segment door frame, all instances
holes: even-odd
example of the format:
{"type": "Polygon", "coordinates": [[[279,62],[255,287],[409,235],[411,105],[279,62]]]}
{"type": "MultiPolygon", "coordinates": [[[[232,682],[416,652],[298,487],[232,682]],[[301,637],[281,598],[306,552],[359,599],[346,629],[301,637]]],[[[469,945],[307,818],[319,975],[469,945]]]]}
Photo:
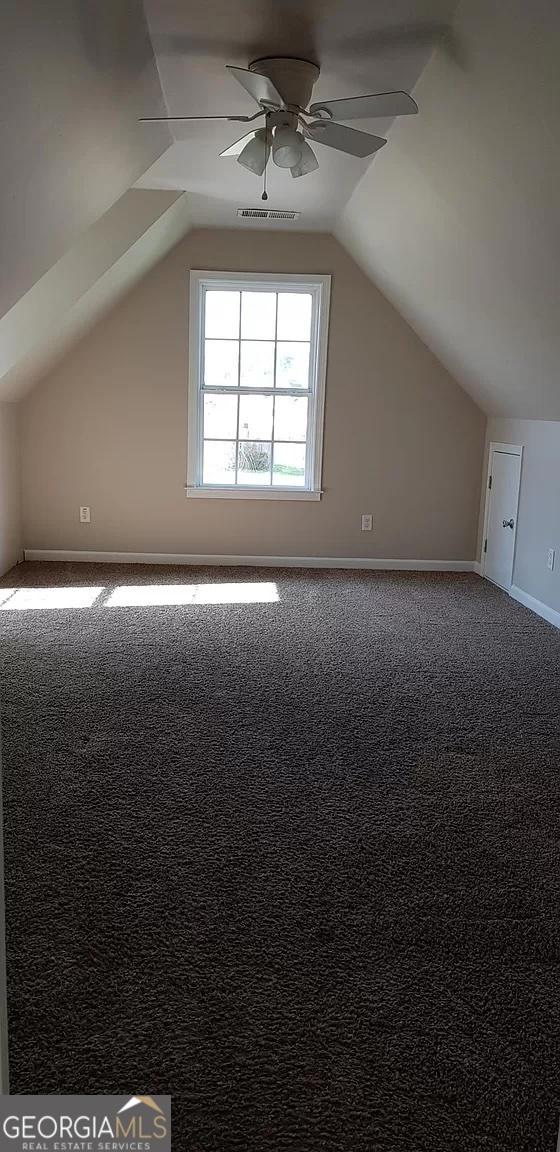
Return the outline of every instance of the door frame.
{"type": "Polygon", "coordinates": [[[5,897],[4,856],[3,847],[4,831],[2,788],[3,786],[1,740],[0,738],[0,1094],[9,1095],[9,1054],[7,986],[5,932],[5,897]]]}
{"type": "Polygon", "coordinates": [[[514,543],[512,554],[512,563],[508,588],[511,589],[513,582],[513,574],[515,562],[519,506],[522,470],[523,446],[492,441],[489,443],[488,462],[486,477],[485,502],[482,543],[481,548],[480,571],[482,577],[486,577],[487,532],[491,500],[491,490],[490,479],[492,474],[493,458],[495,451],[520,457],[519,479],[515,510],[514,543]]]}

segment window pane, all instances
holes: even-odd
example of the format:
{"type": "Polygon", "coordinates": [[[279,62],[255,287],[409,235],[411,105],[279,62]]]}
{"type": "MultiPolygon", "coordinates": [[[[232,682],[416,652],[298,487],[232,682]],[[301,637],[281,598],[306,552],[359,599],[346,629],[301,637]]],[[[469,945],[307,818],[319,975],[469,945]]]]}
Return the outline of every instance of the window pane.
{"type": "Polygon", "coordinates": [[[204,437],[221,439],[236,438],[237,434],[237,409],[238,397],[234,395],[206,395],[204,397],[204,437]]]}
{"type": "Polygon", "coordinates": [[[241,310],[241,335],[243,339],[274,339],[275,335],[276,313],[276,294],[272,292],[243,292],[241,310]]]}
{"type": "Polygon", "coordinates": [[[276,386],[280,388],[298,388],[307,389],[309,385],[309,344],[301,343],[279,342],[277,346],[276,381],[276,386]]]}
{"type": "Polygon", "coordinates": [[[305,486],[305,456],[306,450],[304,444],[282,444],[274,442],[273,486],[305,486]]]}
{"type": "Polygon", "coordinates": [[[268,388],[273,387],[274,375],[274,342],[241,341],[241,371],[240,382],[243,387],[268,388]]]}
{"type": "Polygon", "coordinates": [[[204,484],[222,484],[233,485],[235,481],[235,457],[236,447],[235,442],[217,441],[204,441],[203,480],[204,484]]]}
{"type": "Polygon", "coordinates": [[[245,440],[254,440],[258,438],[264,440],[270,440],[272,436],[272,410],[273,396],[244,395],[240,396],[239,438],[245,440]]]}
{"type": "Polygon", "coordinates": [[[270,485],[271,473],[271,443],[252,441],[240,441],[238,447],[238,484],[270,485]]]}
{"type": "Polygon", "coordinates": [[[205,292],[205,336],[219,338],[239,338],[239,321],[240,293],[236,291],[210,291],[205,292]]]}
{"type": "Polygon", "coordinates": [[[238,386],[238,366],[239,346],[237,341],[205,340],[204,384],[208,387],[238,386]]]}
{"type": "Polygon", "coordinates": [[[282,340],[300,340],[309,341],[311,329],[312,299],[311,294],[301,293],[278,293],[278,316],[277,339],[282,340]]]}
{"type": "Polygon", "coordinates": [[[275,396],[274,436],[276,440],[289,441],[305,441],[307,430],[307,406],[308,402],[307,397],[280,396],[275,396]]]}

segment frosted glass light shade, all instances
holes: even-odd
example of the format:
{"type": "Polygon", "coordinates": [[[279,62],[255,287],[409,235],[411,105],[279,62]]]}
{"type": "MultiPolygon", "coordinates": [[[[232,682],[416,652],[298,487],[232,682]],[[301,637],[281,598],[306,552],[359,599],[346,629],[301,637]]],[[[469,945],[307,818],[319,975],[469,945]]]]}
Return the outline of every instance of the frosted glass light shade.
{"type": "Polygon", "coordinates": [[[301,156],[299,162],[295,165],[291,167],[291,175],[295,178],[305,175],[317,169],[319,166],[317,159],[312,149],[301,133],[297,133],[301,143],[301,156]]]}
{"type": "Polygon", "coordinates": [[[272,145],[273,159],[275,164],[282,168],[290,168],[298,164],[301,158],[301,154],[302,150],[298,134],[293,128],[286,126],[276,128],[274,133],[272,145]]]}
{"type": "Polygon", "coordinates": [[[253,137],[245,146],[237,159],[240,164],[255,174],[262,175],[267,163],[269,152],[269,147],[268,134],[266,129],[260,129],[255,132],[253,137]]]}

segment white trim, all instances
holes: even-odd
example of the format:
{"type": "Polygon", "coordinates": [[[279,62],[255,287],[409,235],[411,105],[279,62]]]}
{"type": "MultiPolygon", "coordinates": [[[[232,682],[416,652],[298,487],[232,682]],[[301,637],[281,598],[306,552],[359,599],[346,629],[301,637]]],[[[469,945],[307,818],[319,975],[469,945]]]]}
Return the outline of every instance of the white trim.
{"type": "Polygon", "coordinates": [[[3,788],[1,753],[0,754],[0,1094],[5,1095],[9,1094],[9,1052],[8,1017],[5,929],[5,888],[4,884],[3,809],[2,786],[3,788]]]}
{"type": "MultiPolygon", "coordinates": [[[[250,291],[253,282],[256,290],[262,284],[277,292],[291,285],[294,290],[311,294],[313,300],[310,348],[309,390],[301,394],[308,396],[308,428],[306,441],[305,488],[295,490],[288,487],[252,488],[236,485],[235,499],[261,499],[257,493],[266,493],[264,499],[306,499],[320,499],[321,489],[323,442],[331,277],[324,274],[280,274],[245,272],[215,272],[192,269],[190,273],[189,312],[189,357],[187,449],[187,482],[185,486],[188,496],[211,497],[229,493],[229,488],[211,488],[202,484],[202,443],[203,425],[202,414],[203,392],[201,387],[203,331],[204,289],[209,286],[225,285],[233,290],[250,291]]],[[[238,389],[215,389],[216,394],[223,391],[240,395],[253,391],[238,389]]],[[[299,395],[299,391],[283,390],[282,395],[299,395]]],[[[273,388],[271,395],[280,394],[273,388]]]]}
{"type": "Polygon", "coordinates": [[[64,562],[149,564],[158,565],[276,567],[328,568],[447,572],[473,572],[475,563],[471,560],[430,560],[384,559],[364,557],[288,556],[274,556],[154,553],[66,550],[50,549],[25,549],[24,556],[26,561],[55,561],[64,562]]]}
{"type": "Polygon", "coordinates": [[[271,291],[275,283],[283,288],[287,284],[297,284],[303,292],[308,285],[319,282],[330,283],[331,278],[329,274],[309,273],[287,273],[244,271],[227,272],[216,270],[192,269],[191,274],[204,280],[212,281],[227,282],[232,289],[247,290],[247,281],[261,282],[272,285],[271,291]]]}
{"type": "Polygon", "coordinates": [[[494,451],[502,452],[506,454],[522,456],[523,452],[523,445],[516,445],[499,442],[490,442],[490,448],[494,451]]]}
{"type": "Polygon", "coordinates": [[[482,569],[482,565],[479,561],[475,561],[473,565],[473,570],[477,575],[482,576],[483,574],[482,569]]]}
{"type": "Polygon", "coordinates": [[[553,609],[543,602],[535,598],[517,586],[512,584],[509,591],[511,597],[556,627],[560,629],[560,612],[553,609]]]}
{"type": "Polygon", "coordinates": [[[493,464],[493,454],[497,452],[520,457],[520,466],[515,516],[514,539],[514,544],[509,588],[504,588],[505,592],[510,590],[515,565],[518,519],[521,484],[521,472],[523,452],[523,446],[506,444],[499,442],[490,442],[489,447],[486,480],[485,502],[480,561],[480,575],[485,577],[486,559],[485,542],[487,541],[488,523],[490,511],[492,490],[489,485],[493,464]]]}
{"type": "Polygon", "coordinates": [[[187,389],[188,396],[187,411],[187,474],[185,487],[194,487],[197,481],[196,464],[199,452],[198,424],[199,426],[198,407],[199,400],[198,387],[193,383],[198,381],[201,372],[200,355],[200,342],[202,295],[199,289],[199,282],[191,270],[189,293],[189,359],[187,389]]]}
{"type": "Polygon", "coordinates": [[[212,488],[208,487],[202,488],[185,486],[186,494],[189,498],[279,500],[296,500],[319,501],[322,495],[322,491],[314,491],[307,489],[279,488],[278,489],[242,487],[242,486],[226,488],[212,488]]]}

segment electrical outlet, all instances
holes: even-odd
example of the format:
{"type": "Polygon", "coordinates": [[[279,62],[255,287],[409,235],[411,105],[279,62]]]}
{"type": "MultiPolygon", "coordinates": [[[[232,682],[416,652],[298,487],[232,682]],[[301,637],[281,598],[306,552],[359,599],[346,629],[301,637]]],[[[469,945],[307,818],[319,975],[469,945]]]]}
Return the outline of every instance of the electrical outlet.
{"type": "Polygon", "coordinates": [[[363,514],[361,518],[361,531],[371,531],[372,527],[373,519],[371,514],[363,514]]]}
{"type": "Polygon", "coordinates": [[[80,506],[79,511],[79,519],[81,523],[90,523],[91,519],[90,506],[80,506]]]}
{"type": "Polygon", "coordinates": [[[551,547],[548,551],[547,560],[547,568],[552,571],[554,569],[555,557],[555,549],[551,547]]]}

